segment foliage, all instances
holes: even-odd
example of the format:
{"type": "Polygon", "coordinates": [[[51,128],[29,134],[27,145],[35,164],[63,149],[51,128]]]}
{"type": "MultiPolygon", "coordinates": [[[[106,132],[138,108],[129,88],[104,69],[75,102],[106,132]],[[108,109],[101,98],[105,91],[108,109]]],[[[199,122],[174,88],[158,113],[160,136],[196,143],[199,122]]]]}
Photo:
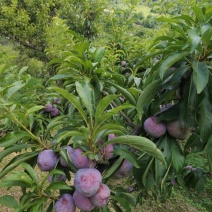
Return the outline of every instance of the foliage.
{"type": "MultiPolygon", "coordinates": [[[[162,22],[167,33],[157,37],[147,48],[147,40],[140,44],[141,38],[127,35],[134,24],[133,7],[138,1],[133,1],[130,9],[123,12],[119,9],[102,17],[103,4],[92,7],[95,2],[83,1],[73,1],[74,7],[70,8],[71,4],[51,1],[41,4],[37,1],[5,2],[1,10],[2,14],[13,20],[10,24],[15,23],[13,12],[17,15],[17,20],[24,18],[22,25],[23,29],[19,28],[19,20],[14,27],[14,31],[7,31],[7,35],[20,36],[25,43],[36,32],[41,34],[32,40],[32,44],[42,51],[46,50],[45,58],[51,59],[47,67],[53,71],[44,75],[42,63],[38,64],[36,60],[31,59],[28,67],[11,66],[5,53],[0,55],[0,73],[2,80],[0,87],[1,132],[0,145],[3,149],[0,153],[0,162],[13,153],[17,153],[2,169],[0,175],[0,188],[10,188],[16,186],[21,187],[22,195],[18,201],[9,195],[0,196],[0,204],[13,208],[15,212],[22,211],[53,211],[55,202],[65,193],[73,194],[75,190],[72,179],[77,171],[76,167],[67,150],[67,146],[76,149],[80,148],[91,163],[89,167],[94,167],[100,171],[103,178],[103,183],[109,186],[111,193],[109,201],[115,211],[132,211],[149,192],[159,202],[164,202],[171,194],[173,187],[177,185],[188,188],[192,191],[201,192],[204,188],[207,178],[212,172],[211,146],[212,142],[212,122],[210,118],[212,114],[211,41],[212,34],[211,21],[211,9],[198,4],[192,7],[188,14],[161,17],[156,20],[162,22]],[[58,160],[51,171],[44,173],[44,178],[40,179],[37,172],[37,159],[42,150],[52,150],[58,160]],[[155,138],[149,135],[143,126],[146,119],[157,115],[158,121],[167,126],[167,132],[159,138],[155,138]],[[110,33],[103,46],[97,46],[98,42],[91,42],[95,33],[94,29],[97,18],[101,17],[106,23],[102,29],[110,33]],[[133,166],[132,172],[124,181],[124,186],[120,187],[115,180],[115,174],[126,160],[133,166]],[[189,155],[204,151],[207,156],[209,166],[201,167],[192,167],[187,163],[189,155]],[[187,132],[188,138],[178,139],[168,131],[168,125],[174,120],[180,120],[181,128],[187,132]],[[113,156],[107,160],[105,149],[109,145],[113,146],[113,156]],[[82,10],[82,16],[77,18],[85,17],[84,21],[75,19],[71,16],[82,10]],[[65,175],[68,180],[60,182],[56,181],[57,175],[65,175]],[[80,30],[76,33],[68,27],[72,23],[80,30]],[[62,165],[61,160],[66,161],[68,168],[62,165]],[[64,21],[69,15],[73,18],[68,21],[64,21]],[[47,181],[49,176],[53,176],[52,182],[47,181]],[[31,8],[36,8],[36,12],[32,12],[31,8]],[[35,22],[31,25],[32,16],[35,22]],[[17,6],[24,9],[16,10],[17,6]],[[63,12],[67,8],[67,14],[63,12]],[[55,113],[51,112],[56,109],[55,113]]],[[[108,205],[94,211],[111,211],[108,205]]],[[[8,21],[1,28],[7,28],[8,21]]],[[[157,124],[152,130],[157,130],[157,124]]]]}

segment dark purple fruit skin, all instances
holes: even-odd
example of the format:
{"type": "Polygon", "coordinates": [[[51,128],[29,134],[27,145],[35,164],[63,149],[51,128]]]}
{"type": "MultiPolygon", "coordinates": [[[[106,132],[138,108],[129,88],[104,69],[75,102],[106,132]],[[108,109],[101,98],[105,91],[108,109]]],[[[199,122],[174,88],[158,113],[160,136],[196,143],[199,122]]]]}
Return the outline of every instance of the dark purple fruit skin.
{"type": "Polygon", "coordinates": [[[58,158],[56,154],[55,154],[53,150],[49,149],[50,150],[43,150],[38,156],[37,160],[37,164],[41,171],[50,171],[55,168],[58,158]]]}
{"type": "Polygon", "coordinates": [[[73,198],[70,194],[63,194],[60,198],[55,204],[55,211],[58,212],[75,212],[76,208],[74,203],[73,198]]]}
{"type": "Polygon", "coordinates": [[[95,205],[97,207],[102,207],[106,205],[107,205],[107,204],[109,200],[110,195],[110,191],[109,187],[105,184],[101,184],[99,189],[94,195],[90,197],[90,199],[93,205],[95,205]]]}
{"type": "Polygon", "coordinates": [[[59,115],[59,110],[56,108],[52,108],[51,113],[50,111],[51,117],[55,117],[55,116],[59,115]]]}
{"type": "Polygon", "coordinates": [[[147,133],[151,136],[155,138],[159,138],[163,136],[166,132],[166,124],[163,122],[158,122],[158,118],[157,116],[153,116],[148,118],[147,118],[144,123],[144,128],[147,133]]]}
{"type": "Polygon", "coordinates": [[[90,211],[94,209],[95,207],[92,203],[89,197],[86,197],[81,194],[77,191],[75,190],[74,194],[73,195],[73,199],[74,203],[76,206],[78,208],[83,211],[90,211]]]}
{"type": "MultiPolygon", "coordinates": [[[[60,156],[60,164],[65,167],[69,167],[68,163],[64,160],[62,156],[60,156]]],[[[73,151],[74,151],[72,147],[68,146],[64,149],[67,149],[69,157],[71,158],[71,155],[73,151]]]]}
{"type": "Polygon", "coordinates": [[[113,156],[114,147],[113,144],[107,144],[104,148],[104,155],[107,160],[111,159],[113,156]]]}
{"type": "Polygon", "coordinates": [[[46,106],[45,104],[44,111],[49,112],[51,112],[52,108],[53,110],[53,105],[51,104],[47,104],[46,106]]]}
{"type": "Polygon", "coordinates": [[[132,163],[131,163],[127,160],[125,158],[121,166],[112,176],[114,179],[119,179],[124,178],[128,176],[132,173],[132,169],[133,167],[132,163]]]}
{"type": "Polygon", "coordinates": [[[90,162],[87,156],[85,155],[81,155],[83,154],[83,150],[79,148],[75,149],[74,150],[71,154],[70,156],[72,161],[74,165],[77,169],[88,168],[90,164],[90,162]]]}
{"type": "Polygon", "coordinates": [[[170,135],[175,138],[181,140],[183,140],[189,137],[190,133],[188,129],[186,129],[185,125],[182,120],[178,119],[180,120],[170,121],[172,122],[167,122],[167,130],[170,135]]]}
{"type": "Polygon", "coordinates": [[[101,184],[102,180],[102,176],[100,172],[97,169],[93,168],[86,168],[82,169],[79,169],[76,173],[74,179],[74,186],[76,190],[84,196],[89,197],[95,194],[98,190],[101,184]]]}

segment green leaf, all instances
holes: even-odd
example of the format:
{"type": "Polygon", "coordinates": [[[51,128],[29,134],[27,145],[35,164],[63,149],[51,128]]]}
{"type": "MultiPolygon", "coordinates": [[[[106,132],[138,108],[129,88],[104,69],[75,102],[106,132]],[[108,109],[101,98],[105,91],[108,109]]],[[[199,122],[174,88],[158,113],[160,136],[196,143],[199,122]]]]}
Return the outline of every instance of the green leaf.
{"type": "Polygon", "coordinates": [[[80,113],[85,122],[86,122],[86,123],[88,127],[88,124],[86,114],[83,109],[80,102],[76,96],[72,94],[71,94],[67,91],[61,88],[55,87],[54,87],[50,88],[50,89],[54,90],[59,93],[72,103],[77,109],[80,113]]]}
{"type": "Polygon", "coordinates": [[[184,167],[185,159],[185,158],[180,147],[178,143],[175,139],[172,139],[170,142],[172,157],[172,162],[175,169],[178,174],[181,172],[183,167],[184,167]]]}
{"type": "Polygon", "coordinates": [[[19,78],[22,74],[22,73],[26,72],[28,70],[28,66],[25,66],[21,68],[19,72],[19,78]]]}
{"type": "Polygon", "coordinates": [[[104,143],[104,146],[108,145],[106,144],[114,143],[123,144],[131,146],[143,152],[147,153],[152,156],[158,159],[166,166],[166,162],[162,152],[160,151],[152,141],[144,137],[136,136],[130,136],[126,135],[128,136],[123,136],[117,137],[111,140],[104,143]]]}
{"type": "Polygon", "coordinates": [[[105,97],[100,100],[96,108],[95,115],[95,121],[97,121],[97,119],[101,116],[104,111],[108,106],[111,102],[113,100],[116,98],[117,98],[118,95],[109,95],[105,97]]]}
{"type": "Polygon", "coordinates": [[[45,205],[48,200],[48,197],[40,197],[35,203],[31,209],[30,207],[30,211],[33,212],[43,212],[43,205],[45,202],[45,205]]]}
{"type": "Polygon", "coordinates": [[[209,71],[206,63],[202,62],[194,61],[192,62],[193,74],[192,74],[194,82],[196,86],[197,92],[199,94],[203,91],[207,84],[209,79],[209,71]]]}
{"type": "Polygon", "coordinates": [[[14,171],[14,169],[8,177],[7,175],[7,180],[10,181],[22,181],[30,185],[33,183],[31,177],[26,173],[22,171],[14,171]]]}
{"type": "Polygon", "coordinates": [[[113,151],[114,155],[118,155],[122,157],[123,158],[127,159],[130,163],[132,163],[134,167],[139,168],[140,168],[139,164],[134,154],[126,150],[122,149],[118,149],[113,151]]]}
{"type": "Polygon", "coordinates": [[[205,89],[206,97],[203,101],[203,102],[200,107],[200,113],[201,115],[199,120],[200,132],[201,139],[203,143],[206,143],[211,135],[212,123],[212,118],[211,120],[212,114],[212,85],[210,86],[208,85],[205,89]]]}
{"type": "Polygon", "coordinates": [[[137,202],[136,199],[137,198],[133,195],[129,193],[121,192],[121,197],[122,195],[125,199],[126,197],[126,199],[130,204],[131,206],[135,207],[137,202]]]}
{"type": "Polygon", "coordinates": [[[21,82],[23,81],[17,81],[15,82],[14,82],[8,90],[7,95],[7,99],[8,99],[14,94],[26,85],[23,83],[21,82]]]}
{"type": "Polygon", "coordinates": [[[208,141],[206,148],[206,152],[208,160],[209,170],[211,174],[212,172],[212,135],[211,135],[208,141]]]}
{"type": "Polygon", "coordinates": [[[64,182],[54,182],[50,184],[46,189],[46,191],[51,190],[73,190],[71,187],[64,182]]]}
{"type": "Polygon", "coordinates": [[[0,147],[8,147],[14,144],[18,141],[25,137],[30,137],[29,134],[24,131],[12,131],[14,132],[7,133],[4,137],[0,138],[0,147]]]}
{"type": "Polygon", "coordinates": [[[33,113],[40,110],[44,108],[44,106],[39,105],[35,105],[37,106],[34,106],[27,110],[26,114],[29,115],[27,114],[33,113]]]}
{"type": "Polygon", "coordinates": [[[4,151],[0,152],[0,160],[1,162],[3,158],[10,154],[14,152],[17,152],[23,149],[24,149],[34,146],[30,144],[19,144],[14,146],[13,146],[3,150],[4,151]]]}
{"type": "Polygon", "coordinates": [[[173,53],[172,53],[163,60],[159,68],[159,74],[161,79],[163,79],[163,77],[167,70],[177,62],[179,61],[190,54],[189,52],[175,52],[173,53]]]}
{"type": "Polygon", "coordinates": [[[204,18],[203,12],[201,7],[197,6],[193,6],[192,8],[197,17],[199,22],[202,22],[204,18]]]}
{"type": "Polygon", "coordinates": [[[131,208],[128,201],[124,198],[117,196],[113,196],[112,194],[111,198],[117,200],[115,201],[119,201],[118,202],[124,209],[124,211],[129,211],[130,212],[131,210],[131,208]]]}
{"type": "Polygon", "coordinates": [[[107,81],[108,84],[114,87],[128,100],[131,104],[135,106],[136,105],[136,101],[132,94],[124,88],[114,83],[107,81]]]}
{"type": "Polygon", "coordinates": [[[142,118],[143,112],[143,107],[146,103],[149,104],[152,100],[158,91],[161,86],[162,82],[159,78],[158,80],[155,80],[146,87],[140,95],[138,99],[136,107],[139,118],[140,119],[142,118]]]}
{"type": "Polygon", "coordinates": [[[94,54],[94,62],[96,62],[100,63],[105,53],[105,48],[103,47],[101,47],[97,49],[96,50],[94,54]]]}
{"type": "Polygon", "coordinates": [[[8,195],[3,195],[5,196],[1,196],[0,199],[0,204],[10,208],[15,208],[13,209],[18,208],[19,208],[19,204],[18,203],[12,196],[8,195]]]}
{"type": "Polygon", "coordinates": [[[103,175],[103,179],[105,179],[109,177],[118,169],[121,164],[123,160],[122,156],[121,158],[120,156],[119,159],[114,162],[110,168],[106,170],[106,171],[103,175]]]}
{"type": "Polygon", "coordinates": [[[94,90],[92,86],[89,82],[85,81],[86,82],[82,81],[79,82],[74,83],[76,84],[76,88],[77,92],[79,95],[81,99],[83,104],[86,108],[87,109],[91,119],[94,115],[95,107],[95,101],[94,90]]]}
{"type": "Polygon", "coordinates": [[[57,136],[57,143],[61,142],[63,139],[69,138],[75,136],[79,136],[83,137],[83,133],[80,133],[82,132],[75,130],[71,130],[73,131],[63,132],[57,136]]]}
{"type": "Polygon", "coordinates": [[[105,121],[110,117],[114,115],[117,115],[118,112],[124,109],[133,107],[134,106],[127,104],[123,104],[125,105],[119,106],[117,107],[112,109],[105,113],[96,120],[94,128],[95,126],[95,128],[97,127],[102,124],[103,124],[104,120],[105,121]]]}
{"type": "Polygon", "coordinates": [[[45,132],[44,137],[46,137],[53,128],[58,126],[64,124],[68,123],[68,120],[66,120],[67,116],[66,115],[63,115],[56,117],[53,119],[51,121],[47,126],[45,132]]]}
{"type": "Polygon", "coordinates": [[[36,171],[28,164],[24,162],[22,162],[21,165],[29,174],[35,183],[38,184],[38,177],[36,171]]]}
{"type": "Polygon", "coordinates": [[[0,67],[0,75],[5,71],[7,66],[5,65],[7,64],[1,64],[0,67]]]}
{"type": "Polygon", "coordinates": [[[7,179],[3,179],[5,180],[0,181],[0,188],[5,188],[3,187],[8,188],[10,188],[15,186],[22,187],[28,187],[28,186],[25,182],[21,181],[14,181],[16,180],[8,181],[7,179]]]}
{"type": "Polygon", "coordinates": [[[10,161],[9,165],[5,165],[7,166],[1,171],[0,176],[0,180],[3,177],[9,172],[15,168],[19,165],[21,165],[19,164],[28,160],[32,160],[35,157],[40,153],[40,151],[36,151],[34,152],[28,152],[17,156],[10,161]]]}
{"type": "Polygon", "coordinates": [[[191,41],[191,48],[190,53],[193,53],[196,48],[197,48],[200,43],[201,45],[202,40],[201,42],[201,38],[196,30],[192,29],[188,30],[188,35],[191,41]]]}

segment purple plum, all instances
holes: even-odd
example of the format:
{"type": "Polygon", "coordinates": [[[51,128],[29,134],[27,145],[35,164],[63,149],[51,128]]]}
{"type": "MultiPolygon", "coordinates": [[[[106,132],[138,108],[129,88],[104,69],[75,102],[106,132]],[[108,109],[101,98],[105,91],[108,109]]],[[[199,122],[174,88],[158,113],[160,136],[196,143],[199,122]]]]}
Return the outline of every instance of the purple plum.
{"type": "Polygon", "coordinates": [[[165,122],[158,122],[158,118],[157,116],[153,116],[148,118],[147,118],[144,123],[144,128],[147,133],[151,136],[155,138],[159,138],[163,136],[166,132],[166,126],[165,122]]]}
{"type": "Polygon", "coordinates": [[[167,130],[170,135],[175,138],[181,140],[187,139],[190,135],[190,132],[189,131],[185,126],[184,122],[180,119],[178,120],[167,122],[167,130]]]}
{"type": "Polygon", "coordinates": [[[76,206],[78,208],[83,211],[90,211],[94,209],[95,207],[92,203],[89,197],[86,197],[81,194],[76,190],[75,191],[73,195],[73,199],[74,203],[76,206]]]}
{"type": "Polygon", "coordinates": [[[73,197],[69,194],[63,194],[60,198],[55,204],[55,211],[58,212],[75,212],[76,208],[75,203],[74,205],[73,197]]]}
{"type": "Polygon", "coordinates": [[[57,163],[58,158],[54,151],[50,149],[48,150],[43,150],[38,156],[37,160],[37,164],[41,171],[50,171],[55,168],[55,167],[57,163]]]}
{"type": "Polygon", "coordinates": [[[51,112],[53,108],[53,105],[51,104],[47,104],[46,106],[45,104],[44,111],[49,112],[51,112]]]}
{"type": "Polygon", "coordinates": [[[70,157],[74,165],[77,169],[86,168],[88,168],[90,164],[88,157],[85,155],[81,155],[83,154],[83,150],[79,148],[75,149],[74,149],[71,154],[70,157]]]}
{"type": "Polygon", "coordinates": [[[98,190],[102,181],[102,176],[100,172],[97,169],[93,168],[85,168],[83,169],[79,169],[76,173],[74,179],[74,186],[76,190],[84,196],[89,197],[95,194],[98,190]]]}
{"type": "Polygon", "coordinates": [[[108,137],[108,141],[114,139],[116,137],[115,134],[109,134],[108,137]]]}
{"type": "Polygon", "coordinates": [[[50,111],[51,117],[55,117],[55,116],[59,115],[59,110],[56,108],[52,108],[51,113],[50,111]]]}
{"type": "Polygon", "coordinates": [[[101,184],[98,191],[92,196],[91,195],[90,199],[93,205],[95,205],[97,207],[102,207],[106,205],[107,205],[107,204],[109,200],[110,195],[110,191],[109,187],[105,184],[101,184]]]}
{"type": "Polygon", "coordinates": [[[132,163],[131,163],[127,160],[125,158],[122,164],[118,170],[116,170],[112,176],[114,179],[119,179],[124,178],[128,176],[132,173],[132,169],[133,167],[132,163]]]}

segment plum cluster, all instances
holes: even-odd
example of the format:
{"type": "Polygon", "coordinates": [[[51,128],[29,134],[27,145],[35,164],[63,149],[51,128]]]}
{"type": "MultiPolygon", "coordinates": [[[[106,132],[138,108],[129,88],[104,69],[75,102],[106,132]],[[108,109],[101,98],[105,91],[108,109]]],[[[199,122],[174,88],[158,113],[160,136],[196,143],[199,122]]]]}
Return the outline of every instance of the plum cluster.
{"type": "MultiPolygon", "coordinates": [[[[55,204],[55,208],[56,212],[70,212],[74,211],[78,208],[83,211],[90,211],[96,208],[105,206],[108,202],[110,197],[110,190],[108,186],[102,182],[102,175],[99,168],[101,165],[101,159],[106,160],[108,164],[111,158],[113,161],[114,144],[103,145],[103,140],[99,140],[98,144],[99,150],[98,154],[100,159],[96,161],[89,158],[81,148],[74,148],[70,146],[66,146],[65,148],[67,151],[67,155],[71,162],[77,170],[74,177],[74,186],[75,190],[73,195],[69,194],[64,194],[59,198],[55,204]]],[[[53,149],[47,149],[40,152],[37,159],[37,164],[40,170],[45,172],[49,172],[54,169],[59,165],[65,168],[71,168],[69,161],[65,160],[63,157],[58,155],[53,149]]],[[[119,168],[113,173],[112,178],[117,179],[123,178],[129,176],[132,172],[133,165],[127,160],[123,158],[123,161],[119,168]]],[[[66,176],[61,174],[54,174],[53,176],[49,176],[48,179],[49,183],[56,182],[66,181],[66,176]]],[[[111,134],[108,136],[108,140],[115,138],[115,134],[111,134]]]]}
{"type": "Polygon", "coordinates": [[[74,179],[74,184],[75,190],[73,194],[73,196],[69,194],[63,194],[55,204],[55,208],[56,212],[75,212],[76,208],[76,207],[81,210],[84,211],[90,211],[97,207],[101,207],[106,206],[108,202],[110,197],[110,191],[109,187],[105,184],[102,183],[102,176],[100,172],[96,169],[94,168],[85,168],[83,169],[79,169],[76,173],[74,179]]]}
{"type": "Polygon", "coordinates": [[[50,113],[51,117],[55,117],[55,116],[59,115],[59,110],[51,104],[47,104],[46,106],[45,104],[44,111],[50,113]]]}
{"type": "MultiPolygon", "coordinates": [[[[189,129],[187,129],[183,121],[180,119],[172,121],[164,122],[166,121],[158,121],[159,116],[151,116],[144,121],[144,129],[151,137],[155,138],[159,138],[161,137],[167,132],[173,137],[177,139],[182,140],[186,139],[190,136],[190,132],[189,129]]],[[[164,111],[164,108],[163,109],[164,111]]]]}
{"type": "MultiPolygon", "coordinates": [[[[51,117],[55,117],[55,116],[59,115],[59,110],[51,103],[47,104],[46,104],[44,108],[44,111],[48,113],[50,113],[51,117]]],[[[61,104],[61,99],[59,98],[55,98],[53,103],[56,104],[61,104]]]]}
{"type": "Polygon", "coordinates": [[[110,191],[109,187],[105,184],[102,183],[102,176],[100,172],[97,169],[93,168],[85,168],[77,171],[74,178],[74,183],[75,191],[73,195],[73,201],[77,208],[84,211],[90,211],[97,207],[102,207],[106,205],[107,205],[110,195],[110,191]]]}

